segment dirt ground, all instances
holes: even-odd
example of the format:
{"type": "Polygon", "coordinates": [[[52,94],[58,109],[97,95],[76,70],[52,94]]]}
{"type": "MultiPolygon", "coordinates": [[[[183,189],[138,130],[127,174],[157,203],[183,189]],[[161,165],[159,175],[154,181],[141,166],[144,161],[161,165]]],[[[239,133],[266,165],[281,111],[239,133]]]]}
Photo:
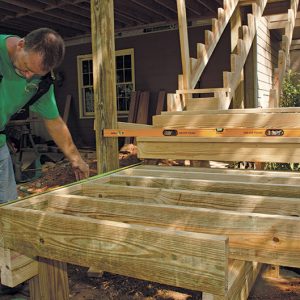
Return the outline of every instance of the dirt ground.
{"type": "MultiPolygon", "coordinates": [[[[168,286],[104,272],[102,276],[96,277],[89,277],[87,268],[72,265],[68,265],[68,270],[70,293],[70,299],[75,300],[146,300],[198,300],[202,299],[201,292],[197,292],[168,286]]],[[[249,296],[249,300],[300,300],[300,274],[299,270],[295,270],[281,269],[281,274],[280,278],[265,278],[260,275],[257,280],[249,296]]],[[[49,190],[55,187],[61,186],[75,181],[71,167],[67,161],[63,160],[56,163],[45,163],[43,166],[43,172],[41,177],[30,182],[19,184],[18,187],[20,197],[22,197],[49,190]]],[[[120,162],[121,166],[129,165],[138,162],[135,155],[131,155],[133,149],[128,149],[120,153],[120,162]]],[[[26,283],[24,289],[18,294],[11,296],[0,296],[0,300],[9,300],[13,299],[18,300],[24,299],[25,300],[29,299],[29,293],[28,286],[26,283]]],[[[91,176],[96,175],[96,160],[94,154],[88,151],[81,152],[89,164],[91,171],[91,176]]]]}

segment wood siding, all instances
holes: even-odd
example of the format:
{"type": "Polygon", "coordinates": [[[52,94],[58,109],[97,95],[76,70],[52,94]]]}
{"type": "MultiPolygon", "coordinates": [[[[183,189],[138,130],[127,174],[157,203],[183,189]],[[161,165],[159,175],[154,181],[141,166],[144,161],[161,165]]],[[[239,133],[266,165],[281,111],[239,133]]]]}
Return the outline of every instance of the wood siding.
{"type": "Polygon", "coordinates": [[[272,89],[274,68],[276,67],[279,46],[274,37],[268,28],[268,20],[264,17],[259,20],[259,22],[257,25],[257,67],[258,89],[258,107],[268,108],[269,104],[269,99],[270,89],[272,89]]]}

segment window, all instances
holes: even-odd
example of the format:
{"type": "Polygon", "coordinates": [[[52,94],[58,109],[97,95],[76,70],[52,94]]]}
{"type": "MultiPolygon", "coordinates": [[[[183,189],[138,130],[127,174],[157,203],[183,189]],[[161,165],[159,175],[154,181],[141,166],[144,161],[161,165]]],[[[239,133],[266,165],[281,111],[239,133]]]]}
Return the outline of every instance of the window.
{"type": "MultiPolygon", "coordinates": [[[[126,49],[124,50],[116,51],[116,80],[117,110],[119,116],[127,116],[129,109],[131,91],[135,90],[134,69],[134,49],[126,49]]],[[[92,55],[83,55],[77,57],[78,81],[78,89],[80,109],[80,118],[94,118],[94,105],[93,82],[93,68],[92,55]]]]}

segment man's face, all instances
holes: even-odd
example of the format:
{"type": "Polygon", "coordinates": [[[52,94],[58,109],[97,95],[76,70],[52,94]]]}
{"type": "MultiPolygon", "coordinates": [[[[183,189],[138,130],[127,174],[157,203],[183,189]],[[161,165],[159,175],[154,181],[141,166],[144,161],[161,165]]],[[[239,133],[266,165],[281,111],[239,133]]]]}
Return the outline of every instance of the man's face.
{"type": "Polygon", "coordinates": [[[21,76],[27,79],[31,79],[34,75],[37,76],[42,76],[48,73],[48,72],[43,69],[42,64],[43,58],[41,54],[31,51],[25,51],[24,46],[24,41],[22,38],[18,43],[16,52],[14,58],[13,64],[15,68],[16,73],[20,76],[21,76]]]}

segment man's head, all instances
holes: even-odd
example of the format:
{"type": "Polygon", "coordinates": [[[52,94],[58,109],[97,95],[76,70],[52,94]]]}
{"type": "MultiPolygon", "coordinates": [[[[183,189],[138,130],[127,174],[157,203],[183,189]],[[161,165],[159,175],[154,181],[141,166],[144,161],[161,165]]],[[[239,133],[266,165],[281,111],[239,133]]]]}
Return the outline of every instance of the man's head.
{"type": "Polygon", "coordinates": [[[31,32],[23,38],[18,41],[15,56],[13,62],[17,70],[22,76],[26,78],[30,78],[34,75],[44,75],[55,68],[59,66],[64,58],[65,50],[64,42],[62,38],[58,33],[53,30],[46,28],[41,28],[31,32]]]}

